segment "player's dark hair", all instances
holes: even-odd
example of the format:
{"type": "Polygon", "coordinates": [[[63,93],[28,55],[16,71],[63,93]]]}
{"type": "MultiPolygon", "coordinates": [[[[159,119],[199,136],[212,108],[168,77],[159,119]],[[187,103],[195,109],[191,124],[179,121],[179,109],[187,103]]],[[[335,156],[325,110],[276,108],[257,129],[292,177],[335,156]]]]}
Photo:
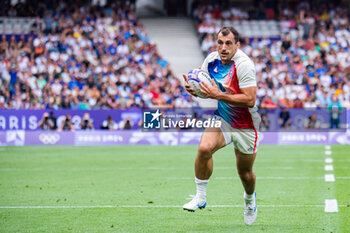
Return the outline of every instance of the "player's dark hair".
{"type": "Polygon", "coordinates": [[[217,35],[219,35],[221,32],[223,36],[226,36],[230,34],[231,32],[234,36],[234,39],[236,44],[239,40],[239,34],[238,32],[234,27],[230,26],[225,26],[221,28],[217,35]]]}

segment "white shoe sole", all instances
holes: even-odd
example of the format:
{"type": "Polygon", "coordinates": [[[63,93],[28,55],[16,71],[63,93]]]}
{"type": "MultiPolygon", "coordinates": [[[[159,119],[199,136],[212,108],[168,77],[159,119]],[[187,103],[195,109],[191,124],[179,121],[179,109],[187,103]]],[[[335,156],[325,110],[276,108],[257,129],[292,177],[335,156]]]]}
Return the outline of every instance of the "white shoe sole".
{"type": "MultiPolygon", "coordinates": [[[[191,209],[183,207],[183,210],[186,210],[190,212],[195,212],[196,209],[191,209]]],[[[206,201],[202,206],[198,207],[200,209],[204,209],[206,206],[206,201]]]]}

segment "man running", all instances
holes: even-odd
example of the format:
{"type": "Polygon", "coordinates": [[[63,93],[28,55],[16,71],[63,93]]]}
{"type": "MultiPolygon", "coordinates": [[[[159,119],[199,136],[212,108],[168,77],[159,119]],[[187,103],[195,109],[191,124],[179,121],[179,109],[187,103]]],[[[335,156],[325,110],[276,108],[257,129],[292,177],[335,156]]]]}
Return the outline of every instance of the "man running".
{"type": "MultiPolygon", "coordinates": [[[[201,69],[208,72],[212,79],[213,87],[200,82],[201,90],[206,97],[218,100],[218,106],[214,118],[222,122],[220,129],[216,128],[206,129],[203,134],[200,143],[195,163],[195,181],[197,188],[197,192],[194,198],[188,203],[183,206],[183,210],[194,211],[198,208],[205,208],[206,204],[206,192],[209,179],[213,171],[213,162],[212,155],[219,149],[233,142],[236,158],[236,166],[245,191],[244,196],[245,205],[244,216],[245,224],[252,225],[256,219],[257,213],[255,186],[255,174],[253,170],[253,166],[259,141],[259,128],[260,118],[255,105],[257,87],[255,70],[254,65],[247,55],[239,49],[239,33],[232,27],[224,27],[218,32],[217,47],[217,51],[209,54],[202,64],[201,69]]],[[[196,94],[188,84],[186,75],[184,73],[185,85],[186,90],[193,95],[196,94]]]]}

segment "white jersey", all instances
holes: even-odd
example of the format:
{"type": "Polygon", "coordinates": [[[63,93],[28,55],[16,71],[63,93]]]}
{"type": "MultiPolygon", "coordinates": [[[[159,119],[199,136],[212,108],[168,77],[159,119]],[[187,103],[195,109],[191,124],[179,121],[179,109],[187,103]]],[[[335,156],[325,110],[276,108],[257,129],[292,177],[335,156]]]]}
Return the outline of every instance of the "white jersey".
{"type": "MultiPolygon", "coordinates": [[[[214,79],[220,90],[222,92],[230,94],[237,94],[241,93],[240,89],[255,86],[257,86],[255,68],[253,63],[247,55],[242,50],[238,49],[228,65],[224,65],[221,63],[221,59],[218,52],[214,52],[208,55],[202,64],[201,69],[206,71],[209,73],[210,77],[214,79]]],[[[230,124],[233,128],[244,129],[254,129],[258,130],[259,127],[260,117],[257,111],[257,107],[250,108],[246,107],[240,107],[220,101],[218,101],[218,108],[215,114],[220,116],[230,124]]]]}

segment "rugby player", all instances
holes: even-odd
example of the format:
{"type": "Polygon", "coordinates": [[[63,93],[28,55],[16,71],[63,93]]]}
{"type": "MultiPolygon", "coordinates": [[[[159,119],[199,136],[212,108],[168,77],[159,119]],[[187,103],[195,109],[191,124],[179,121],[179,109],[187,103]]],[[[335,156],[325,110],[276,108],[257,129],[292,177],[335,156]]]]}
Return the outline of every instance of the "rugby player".
{"type": "MultiPolygon", "coordinates": [[[[257,88],[254,64],[246,54],[239,49],[239,33],[232,27],[222,27],[217,35],[217,51],[208,55],[201,66],[201,69],[207,71],[212,79],[212,86],[200,82],[201,90],[206,97],[218,100],[218,106],[214,118],[221,121],[221,128],[212,128],[206,129],[202,135],[195,163],[195,181],[197,189],[197,193],[192,200],[183,206],[183,210],[194,211],[199,208],[205,208],[206,204],[206,196],[207,186],[210,177],[213,171],[213,160],[212,155],[221,148],[233,142],[236,159],[236,164],[238,173],[244,188],[244,199],[245,205],[244,216],[244,220],[247,225],[253,225],[257,215],[257,210],[255,186],[255,174],[253,170],[253,166],[257,151],[259,140],[259,129],[260,117],[257,111],[255,104],[257,88]]],[[[185,88],[191,95],[196,95],[193,89],[188,85],[187,76],[183,74],[185,81],[185,88]]]]}

